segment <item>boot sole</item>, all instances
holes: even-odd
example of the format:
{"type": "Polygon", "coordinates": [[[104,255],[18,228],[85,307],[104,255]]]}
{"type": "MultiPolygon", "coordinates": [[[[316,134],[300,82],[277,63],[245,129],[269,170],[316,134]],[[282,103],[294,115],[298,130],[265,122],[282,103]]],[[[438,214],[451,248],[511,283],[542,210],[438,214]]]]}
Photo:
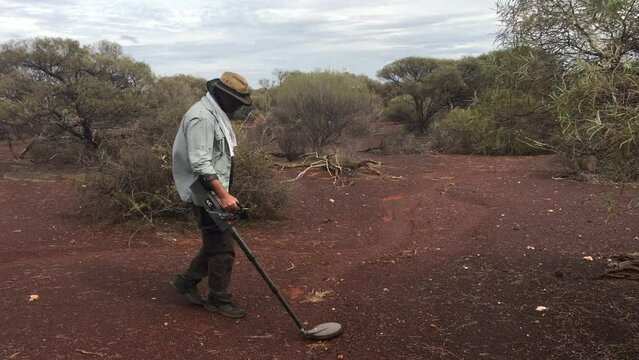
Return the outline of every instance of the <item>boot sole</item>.
{"type": "Polygon", "coordinates": [[[230,318],[237,319],[243,318],[247,315],[245,313],[243,314],[233,314],[226,312],[223,311],[216,307],[212,305],[204,303],[206,304],[203,305],[206,310],[213,313],[217,313],[223,316],[230,318]]]}

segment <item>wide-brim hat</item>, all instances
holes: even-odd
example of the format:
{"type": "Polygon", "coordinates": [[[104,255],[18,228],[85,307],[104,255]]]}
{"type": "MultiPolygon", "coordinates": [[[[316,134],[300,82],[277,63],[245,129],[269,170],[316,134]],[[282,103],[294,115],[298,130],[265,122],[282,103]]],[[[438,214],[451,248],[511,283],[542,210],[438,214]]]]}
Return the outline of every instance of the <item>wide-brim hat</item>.
{"type": "Polygon", "coordinates": [[[231,72],[224,72],[220,78],[213,79],[207,82],[207,88],[211,90],[215,87],[232,96],[246,106],[250,106],[252,102],[248,85],[248,83],[244,77],[239,74],[231,72]]]}

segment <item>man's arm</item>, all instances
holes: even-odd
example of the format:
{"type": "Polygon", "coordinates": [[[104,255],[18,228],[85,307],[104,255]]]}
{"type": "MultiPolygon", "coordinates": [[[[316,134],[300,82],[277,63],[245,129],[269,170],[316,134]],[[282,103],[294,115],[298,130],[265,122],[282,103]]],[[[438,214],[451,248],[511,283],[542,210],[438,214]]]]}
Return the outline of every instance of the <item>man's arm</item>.
{"type": "Polygon", "coordinates": [[[209,180],[211,186],[220,200],[222,208],[226,211],[231,212],[235,212],[238,210],[237,199],[229,194],[217,177],[217,174],[212,164],[213,155],[212,153],[214,137],[214,128],[210,123],[201,119],[195,118],[190,120],[187,126],[186,133],[189,161],[194,172],[199,176],[203,176],[209,180]]]}
{"type": "Polygon", "coordinates": [[[186,125],[185,137],[186,135],[188,156],[192,171],[198,175],[216,178],[217,174],[212,164],[213,155],[212,150],[214,139],[214,130],[211,124],[204,120],[197,118],[192,118],[186,125]]]}

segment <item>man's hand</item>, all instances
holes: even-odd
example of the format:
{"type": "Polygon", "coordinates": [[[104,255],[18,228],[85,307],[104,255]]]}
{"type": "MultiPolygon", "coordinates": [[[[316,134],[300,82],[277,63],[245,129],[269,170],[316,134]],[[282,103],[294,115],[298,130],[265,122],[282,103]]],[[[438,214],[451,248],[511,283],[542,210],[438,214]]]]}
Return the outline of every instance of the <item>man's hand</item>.
{"type": "Polygon", "coordinates": [[[231,213],[235,213],[239,210],[239,206],[238,201],[235,197],[228,193],[224,196],[224,197],[220,198],[221,205],[224,211],[231,213]]]}
{"type": "Polygon", "coordinates": [[[210,186],[216,194],[220,200],[220,204],[223,210],[230,213],[234,213],[239,210],[239,206],[238,201],[235,197],[228,193],[219,180],[220,179],[215,179],[210,182],[210,186]]]}

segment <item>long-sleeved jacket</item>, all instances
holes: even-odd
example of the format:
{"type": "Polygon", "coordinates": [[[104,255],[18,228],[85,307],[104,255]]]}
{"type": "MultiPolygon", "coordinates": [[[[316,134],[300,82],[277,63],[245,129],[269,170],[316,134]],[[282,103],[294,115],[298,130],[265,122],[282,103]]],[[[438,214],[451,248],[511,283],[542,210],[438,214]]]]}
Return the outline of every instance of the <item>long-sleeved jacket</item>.
{"type": "MultiPolygon", "coordinates": [[[[228,191],[232,174],[232,158],[228,143],[220,126],[220,122],[226,119],[218,119],[220,113],[226,116],[216,103],[215,104],[205,96],[190,108],[183,117],[173,145],[173,176],[180,198],[187,202],[193,202],[190,187],[199,175],[207,175],[217,177],[228,191]]],[[[195,205],[204,206],[196,203],[195,205]]]]}

